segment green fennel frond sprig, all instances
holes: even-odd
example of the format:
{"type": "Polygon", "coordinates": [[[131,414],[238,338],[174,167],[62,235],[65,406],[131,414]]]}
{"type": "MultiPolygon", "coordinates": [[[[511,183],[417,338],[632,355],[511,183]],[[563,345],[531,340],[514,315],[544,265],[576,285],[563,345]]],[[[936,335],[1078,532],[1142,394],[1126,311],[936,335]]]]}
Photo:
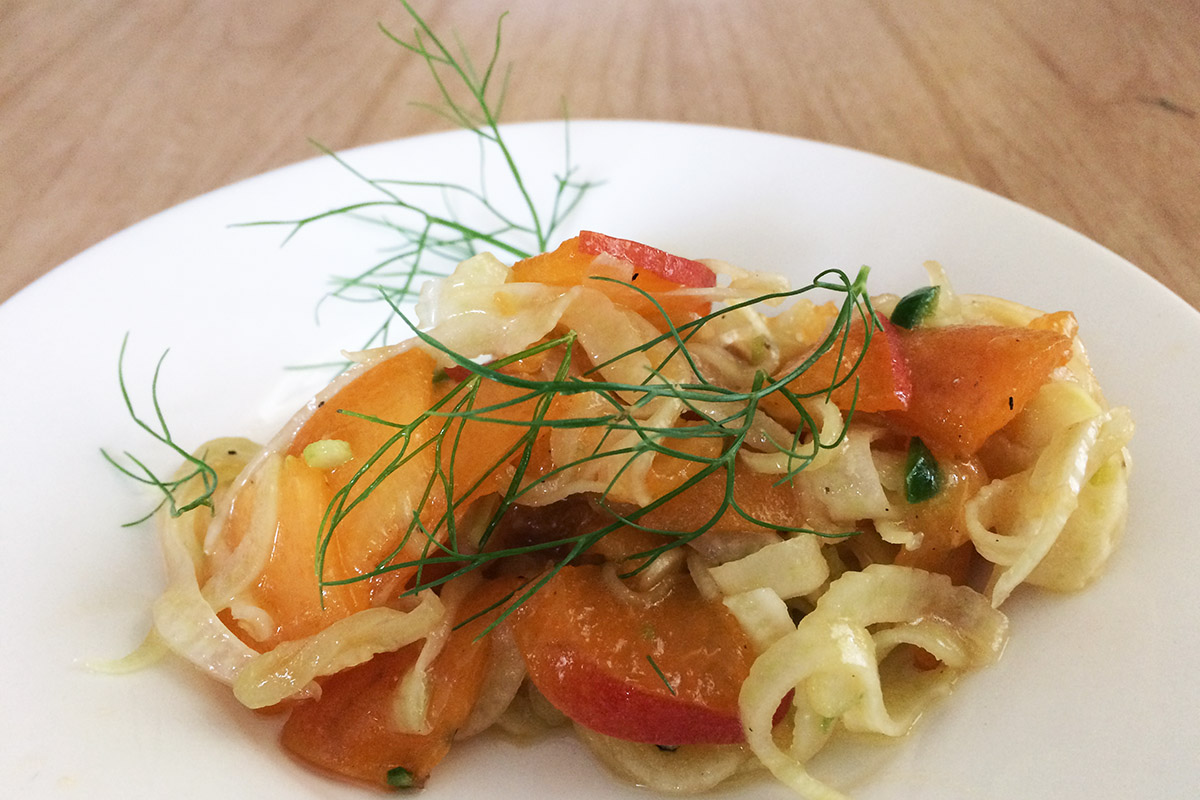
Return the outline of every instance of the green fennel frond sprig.
{"type": "Polygon", "coordinates": [[[664,543],[633,558],[641,562],[626,575],[644,570],[659,557],[714,528],[728,512],[756,525],[781,532],[842,536],[758,518],[738,502],[734,489],[736,459],[752,436],[762,399],[778,393],[803,420],[788,442],[769,441],[792,467],[780,480],[791,480],[823,450],[839,446],[846,428],[831,442],[822,440],[804,399],[826,395],[853,379],[878,322],[866,291],[865,267],[854,280],[840,270],[826,270],[805,287],[732,304],[677,327],[659,305],[667,331],[602,364],[574,375],[576,335],[570,331],[488,364],[477,363],[448,348],[410,321],[396,305],[394,311],[424,345],[467,373],[416,419],[401,423],[343,409],[343,413],[395,430],[387,442],[368,458],[330,502],[318,535],[316,572],[322,590],[402,570],[416,571],[408,592],[420,592],[508,557],[541,553],[552,560],[549,569],[532,581],[505,614],[534,594],[556,573],[607,535],[627,525],[661,535],[664,543]],[[785,299],[819,289],[834,291],[844,296],[831,330],[804,361],[784,374],[772,377],[760,370],[749,389],[730,388],[708,379],[687,345],[714,318],[768,299],[785,299]],[[382,485],[387,476],[418,458],[432,458],[432,475],[420,493],[401,541],[370,570],[346,578],[325,575],[325,554],[345,517],[382,485]],[[594,500],[607,517],[598,527],[565,537],[515,546],[488,547],[505,513],[557,478],[601,459],[618,459],[619,466],[594,500]],[[694,472],[661,496],[635,508],[609,502],[621,479],[640,460],[661,455],[694,464],[694,472]],[[468,486],[457,485],[456,460],[465,443],[460,439],[468,420],[517,427],[521,435],[468,486]],[[720,476],[723,495],[708,519],[686,532],[652,525],[647,516],[711,476],[720,476]],[[528,473],[539,433],[568,428],[593,428],[600,442],[571,463],[559,464],[539,476],[528,473]],[[842,365],[852,320],[864,322],[864,343],[858,359],[818,390],[795,393],[788,385],[831,350],[842,365]],[[474,543],[463,540],[457,525],[487,477],[504,468],[512,472],[474,543]],[[669,346],[639,384],[601,378],[601,367],[664,344],[669,346]],[[603,412],[584,417],[557,417],[549,414],[554,398],[586,394],[600,399],[603,412]],[[676,402],[691,415],[687,427],[652,425],[636,413],[656,402],[676,402]],[[545,354],[556,358],[549,378],[505,371],[513,362],[545,354]],[[696,455],[677,443],[684,439],[709,438],[722,442],[717,455],[696,455]],[[480,389],[486,380],[514,390],[505,400],[482,404],[480,389]],[[683,364],[686,381],[672,381],[666,377],[670,368],[683,364]],[[518,406],[532,407],[528,416],[504,417],[504,412],[518,406]],[[625,435],[625,443],[607,446],[616,437],[625,435]]]}
{"type": "MultiPolygon", "coordinates": [[[[368,176],[334,151],[314,141],[312,145],[372,191],[369,198],[295,219],[242,223],[234,227],[282,226],[288,229],[284,244],[308,227],[339,217],[383,227],[397,236],[399,242],[377,262],[356,274],[330,276],[332,287],[317,303],[317,313],[325,301],[406,303],[415,300],[424,279],[445,276],[453,265],[488,247],[519,259],[547,250],[561,226],[596,183],[578,179],[571,152],[568,120],[564,103],[564,140],[562,169],[553,176],[553,195],[547,211],[539,206],[506,141],[500,119],[511,69],[499,67],[503,16],[497,21],[494,45],[481,72],[461,45],[458,54],[444,43],[407,0],[401,2],[415,24],[410,41],[381,26],[382,33],[405,50],[424,59],[444,104],[423,106],[475,135],[478,148],[478,186],[458,182],[422,181],[368,176]],[[515,214],[494,203],[485,177],[488,155],[498,151],[522,200],[515,214]],[[462,84],[470,99],[462,102],[456,99],[455,84],[462,84]],[[438,204],[428,200],[431,193],[441,198],[438,204]]],[[[139,427],[183,457],[194,469],[177,480],[161,480],[143,461],[126,452],[124,463],[104,450],[102,455],[125,476],[158,489],[172,515],[211,504],[216,487],[215,470],[175,444],[157,401],[157,370],[152,388],[157,428],[137,416],[123,379],[124,343],[119,362],[121,389],[127,409],[139,427]],[[175,492],[187,481],[198,476],[203,480],[200,497],[185,504],[177,503],[175,492]]],[[[390,310],[370,333],[362,349],[387,344],[396,318],[390,310]]],[[[306,366],[345,368],[347,362],[306,366]]]]}
{"type": "MultiPolygon", "coordinates": [[[[553,192],[544,209],[537,201],[530,181],[519,166],[500,123],[512,65],[500,68],[503,16],[497,21],[493,46],[480,69],[464,46],[450,47],[407,0],[400,1],[414,25],[406,38],[380,23],[379,29],[393,43],[424,61],[440,102],[414,104],[473,134],[478,146],[478,185],[456,182],[371,177],[353,166],[345,157],[314,141],[313,145],[372,191],[372,197],[295,219],[251,222],[239,226],[283,226],[288,228],[285,243],[309,226],[334,218],[347,217],[383,226],[398,237],[398,244],[380,259],[356,274],[331,276],[332,287],[317,306],[329,299],[368,304],[383,299],[395,303],[411,302],[417,298],[422,278],[444,276],[452,266],[486,249],[518,260],[548,250],[565,221],[596,183],[580,179],[571,155],[569,119],[563,106],[564,143],[562,168],[552,176],[553,192]],[[498,157],[517,200],[515,209],[507,210],[493,200],[486,174],[490,157],[498,157]]],[[[391,314],[371,332],[365,348],[389,343],[391,314]]]]}
{"type": "Polygon", "coordinates": [[[162,368],[169,351],[165,349],[157,361],[151,382],[150,397],[157,426],[143,419],[136,410],[126,383],[124,363],[129,337],[128,332],[123,338],[118,357],[118,383],[127,412],[138,427],[183,458],[193,468],[174,479],[161,479],[144,461],[125,450],[123,454],[130,466],[124,464],[105,449],[101,449],[102,456],[122,474],[140,483],[153,487],[162,493],[164,499],[144,517],[124,524],[128,526],[139,524],[152,516],[165,505],[169,513],[175,517],[202,506],[211,508],[218,481],[217,473],[204,459],[193,455],[178,445],[171,433],[159,400],[158,389],[162,368]],[[181,505],[177,500],[176,491],[197,477],[201,479],[202,489],[195,498],[181,505]]]}

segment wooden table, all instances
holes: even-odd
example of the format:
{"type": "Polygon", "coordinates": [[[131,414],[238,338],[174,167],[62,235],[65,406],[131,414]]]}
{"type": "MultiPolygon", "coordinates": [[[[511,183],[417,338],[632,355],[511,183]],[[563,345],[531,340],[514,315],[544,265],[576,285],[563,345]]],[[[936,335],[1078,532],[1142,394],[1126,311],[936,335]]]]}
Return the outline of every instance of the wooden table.
{"type": "MultiPolygon", "coordinates": [[[[516,67],[505,111],[506,121],[556,118],[566,97],[573,118],[636,118],[698,122],[765,130],[842,144],[916,164],[990,189],[1062,221],[1125,257],[1200,307],[1200,9],[1194,0],[902,0],[417,0],[418,7],[437,30],[455,29],[473,54],[490,50],[498,15],[507,9],[502,52],[516,67]]],[[[398,0],[259,0],[248,4],[213,0],[0,0],[0,301],[74,254],[148,215],[230,182],[314,155],[308,137],[338,149],[450,127],[407,102],[434,99],[425,67],[378,32],[377,21],[406,33],[412,26],[398,0]]]]}

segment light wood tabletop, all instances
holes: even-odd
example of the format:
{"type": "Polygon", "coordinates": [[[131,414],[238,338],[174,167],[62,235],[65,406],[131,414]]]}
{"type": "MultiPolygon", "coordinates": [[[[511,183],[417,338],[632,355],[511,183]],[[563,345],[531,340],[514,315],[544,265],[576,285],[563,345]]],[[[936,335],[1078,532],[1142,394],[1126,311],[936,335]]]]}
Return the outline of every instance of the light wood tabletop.
{"type": "MultiPolygon", "coordinates": [[[[572,117],[672,120],[757,129],[836,143],[909,162],[989,189],[1065,223],[1131,261],[1197,307],[1200,301],[1200,8],[1194,0],[607,0],[413,0],[438,30],[455,30],[470,52],[488,53],[503,11],[503,56],[516,70],[505,108],[505,121],[558,118],[565,97],[572,117]]],[[[259,0],[250,4],[213,0],[0,0],[0,301],[80,251],[143,218],[224,184],[315,155],[310,138],[337,149],[447,128],[448,123],[409,104],[435,99],[425,66],[379,33],[378,22],[405,32],[412,26],[399,0],[259,0]]]]}

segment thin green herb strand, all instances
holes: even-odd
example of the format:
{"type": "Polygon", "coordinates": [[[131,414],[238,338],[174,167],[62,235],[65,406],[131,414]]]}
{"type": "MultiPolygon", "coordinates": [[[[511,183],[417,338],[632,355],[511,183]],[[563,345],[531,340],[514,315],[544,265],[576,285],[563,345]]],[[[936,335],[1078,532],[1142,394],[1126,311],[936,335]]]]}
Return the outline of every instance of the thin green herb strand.
{"type": "Polygon", "coordinates": [[[666,676],[651,655],[647,654],[646,658],[652,668],[657,675],[666,687],[672,696],[676,695],[676,691],[669,682],[666,676]]]}
{"type": "MultiPolygon", "coordinates": [[[[401,251],[381,260],[354,276],[334,279],[334,288],[322,298],[374,303],[382,296],[411,300],[417,275],[445,275],[451,266],[486,248],[520,259],[546,251],[561,226],[596,182],[575,179],[577,170],[571,159],[569,127],[564,105],[564,162],[561,173],[555,175],[553,201],[547,212],[539,208],[507,142],[500,120],[512,68],[500,68],[504,14],[497,20],[493,44],[482,71],[477,70],[461,42],[456,55],[407,0],[401,2],[413,25],[410,41],[380,24],[378,29],[396,45],[423,60],[440,99],[440,105],[423,105],[428,110],[475,135],[480,146],[478,188],[455,182],[409,180],[371,177],[352,166],[344,157],[315,141],[312,145],[382,197],[351,203],[296,219],[244,223],[238,227],[287,226],[286,243],[307,227],[338,216],[371,219],[367,212],[396,212],[415,215],[421,222],[413,228],[385,217],[375,220],[395,230],[408,245],[401,251]],[[483,168],[489,151],[500,154],[507,176],[520,198],[520,215],[507,213],[490,199],[483,168]],[[447,197],[465,200],[488,221],[478,224],[466,223],[453,213],[438,212],[400,192],[437,190],[447,197]],[[427,263],[432,256],[445,261],[446,269],[440,271],[427,263]],[[459,88],[466,91],[470,101],[460,102],[454,98],[459,88]],[[515,241],[524,236],[532,238],[532,247],[515,241]],[[391,266],[399,267],[395,272],[384,272],[391,266]],[[363,296],[354,294],[357,290],[367,290],[363,296]]],[[[376,328],[366,346],[386,344],[389,328],[386,322],[376,328]]]]}

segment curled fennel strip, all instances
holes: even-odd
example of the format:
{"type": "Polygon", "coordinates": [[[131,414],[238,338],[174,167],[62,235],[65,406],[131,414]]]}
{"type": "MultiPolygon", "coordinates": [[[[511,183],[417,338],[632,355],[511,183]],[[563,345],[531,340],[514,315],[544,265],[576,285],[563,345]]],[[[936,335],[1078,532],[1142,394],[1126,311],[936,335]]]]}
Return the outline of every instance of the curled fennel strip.
{"type": "Polygon", "coordinates": [[[417,734],[427,734],[432,729],[428,719],[429,692],[429,668],[444,648],[452,631],[454,619],[463,600],[478,583],[478,575],[468,575],[446,585],[439,598],[443,606],[443,612],[438,622],[428,633],[417,660],[400,681],[393,695],[392,710],[392,725],[398,731],[417,734]]]}
{"type": "MultiPolygon", "coordinates": [[[[202,588],[202,594],[215,611],[230,610],[232,618],[259,640],[265,639],[275,629],[275,621],[263,610],[241,596],[255,583],[266,566],[274,546],[279,510],[279,481],[283,460],[281,453],[264,448],[261,456],[255,458],[259,468],[247,475],[246,480],[252,484],[252,490],[246,493],[252,502],[248,529],[233,549],[210,560],[212,575],[202,588]]],[[[236,494],[229,504],[223,504],[217,514],[226,513],[236,501],[236,494]]]]}
{"type": "Polygon", "coordinates": [[[155,664],[171,651],[154,629],[151,629],[140,645],[125,656],[113,659],[88,659],[82,662],[86,668],[94,672],[113,675],[122,675],[139,671],[155,664]]]}
{"type": "Polygon", "coordinates": [[[972,588],[953,586],[946,577],[895,565],[873,565],[860,572],[849,572],[832,582],[812,613],[803,618],[796,629],[771,645],[753,664],[740,694],[740,708],[748,745],[763,764],[780,780],[809,800],[842,800],[845,796],[809,774],[803,762],[814,752],[808,730],[819,715],[826,729],[836,721],[849,730],[900,736],[907,732],[927,703],[944,693],[960,672],[996,661],[1007,638],[1007,619],[972,588]],[[774,717],[781,703],[793,690],[806,719],[795,720],[795,744],[786,752],[775,742],[774,717]],[[915,644],[935,656],[943,665],[933,671],[882,663],[899,644],[915,644]]]}
{"type": "Polygon", "coordinates": [[[316,634],[300,639],[284,642],[252,659],[239,673],[233,684],[234,695],[249,708],[264,708],[308,690],[309,684],[317,677],[333,674],[366,661],[377,653],[397,650],[430,634],[442,620],[445,610],[437,595],[429,590],[421,592],[419,604],[409,612],[385,607],[370,608],[335,622],[316,634]]]}
{"type": "Polygon", "coordinates": [[[654,745],[625,741],[606,736],[576,725],[575,731],[592,752],[616,772],[651,790],[670,794],[691,795],[710,790],[734,775],[753,768],[752,756],[745,745],[686,745],[674,750],[664,750],[654,745]]]}
{"type": "Polygon", "coordinates": [[[794,537],[762,548],[739,559],[711,568],[710,573],[723,594],[728,596],[763,588],[772,589],[778,597],[786,600],[810,593],[820,587],[829,577],[829,566],[820,551],[822,546],[819,537],[809,534],[799,534],[794,537]]]}
{"type": "Polygon", "coordinates": [[[516,643],[511,627],[501,626],[488,633],[492,638],[492,645],[488,668],[479,696],[467,720],[455,733],[455,740],[467,739],[489,728],[498,722],[512,705],[525,681],[526,671],[524,659],[516,643]]]}
{"type": "MultiPolygon", "coordinates": [[[[204,559],[201,542],[212,515],[207,507],[201,506],[174,517],[165,509],[160,511],[159,530],[169,585],[151,607],[155,632],[167,647],[223,683],[232,684],[240,670],[256,656],[255,651],[242,642],[218,617],[214,609],[202,594],[198,579],[198,570],[204,559]]],[[[218,477],[216,505],[237,475],[258,450],[258,445],[244,439],[225,438],[209,441],[197,451],[196,456],[205,459],[218,477]]],[[[198,475],[180,487],[180,497],[193,497],[205,490],[198,475]]],[[[180,468],[181,473],[189,469],[187,464],[180,468]]]]}
{"type": "Polygon", "coordinates": [[[1128,409],[1118,407],[1056,429],[1031,468],[985,486],[967,505],[967,524],[973,544],[981,556],[996,565],[990,585],[992,604],[998,607],[1022,581],[1057,589],[1080,588],[1098,573],[1113,550],[1125,519],[1128,463],[1124,449],[1134,430],[1128,409]]]}

